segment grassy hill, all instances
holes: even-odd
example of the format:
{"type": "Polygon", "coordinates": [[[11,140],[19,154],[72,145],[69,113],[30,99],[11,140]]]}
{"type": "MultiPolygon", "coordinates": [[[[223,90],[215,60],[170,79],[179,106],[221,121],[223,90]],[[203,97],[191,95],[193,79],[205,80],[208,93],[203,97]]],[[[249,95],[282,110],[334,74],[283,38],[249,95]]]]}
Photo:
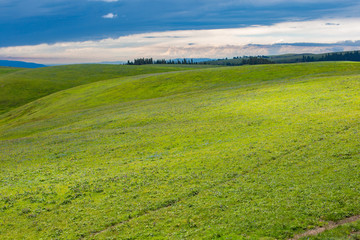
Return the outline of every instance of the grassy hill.
{"type": "Polygon", "coordinates": [[[303,62],[324,61],[360,61],[360,51],[344,51],[340,52],[333,52],[329,53],[313,54],[308,53],[300,54],[288,54],[280,55],[268,56],[268,59],[276,63],[292,63],[303,62]]]}
{"type": "Polygon", "coordinates": [[[125,77],[82,85],[52,94],[0,115],[0,239],[6,239],[191,239],[286,239],[312,228],[348,217],[360,214],[359,138],[360,124],[360,64],[345,62],[252,66],[204,69],[154,75],[125,77]]]}
{"type": "Polygon", "coordinates": [[[275,62],[276,63],[290,63],[301,62],[303,59],[303,57],[313,57],[317,60],[326,55],[324,54],[313,54],[307,53],[309,54],[303,53],[305,54],[288,54],[269,56],[269,58],[270,60],[275,62]]]}
{"type": "Polygon", "coordinates": [[[20,68],[6,67],[1,67],[0,65],[0,77],[7,74],[15,72],[16,72],[24,69],[20,68]]]}
{"type": "Polygon", "coordinates": [[[4,112],[32,101],[55,92],[80,85],[103,80],[120,77],[156,73],[186,70],[200,68],[205,68],[209,66],[193,65],[178,65],[166,66],[162,65],[150,66],[134,66],[95,64],[83,64],[81,65],[73,65],[50,67],[18,71],[12,74],[1,75],[2,71],[0,67],[0,113],[4,112]]]}

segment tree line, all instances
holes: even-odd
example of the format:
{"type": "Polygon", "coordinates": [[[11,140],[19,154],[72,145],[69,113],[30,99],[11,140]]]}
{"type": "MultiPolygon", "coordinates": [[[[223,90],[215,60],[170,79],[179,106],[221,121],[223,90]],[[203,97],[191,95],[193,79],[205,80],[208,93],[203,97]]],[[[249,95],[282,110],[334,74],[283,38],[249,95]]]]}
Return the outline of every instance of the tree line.
{"type": "Polygon", "coordinates": [[[211,65],[215,65],[234,66],[249,65],[268,64],[272,64],[276,63],[270,60],[269,60],[267,56],[245,56],[241,57],[235,57],[231,59],[220,59],[212,61],[208,61],[202,63],[204,64],[211,65]]]}
{"type": "Polygon", "coordinates": [[[139,59],[134,59],[134,61],[127,61],[126,65],[136,65],[155,64],[198,64],[193,59],[189,59],[183,58],[185,59],[167,60],[163,59],[157,60],[153,60],[153,58],[137,58],[139,59]]]}
{"type": "Polygon", "coordinates": [[[126,65],[134,65],[157,64],[195,64],[216,65],[231,66],[252,65],[263,64],[286,63],[306,62],[329,61],[360,61],[360,51],[353,51],[351,52],[339,52],[323,54],[311,54],[313,55],[306,54],[302,55],[298,55],[289,59],[285,57],[281,59],[281,55],[275,59],[273,56],[251,56],[235,57],[229,60],[228,58],[215,60],[200,62],[196,62],[192,59],[183,58],[185,59],[165,60],[166,59],[155,60],[152,58],[142,58],[134,59],[134,61],[127,61],[126,65]]]}
{"type": "Polygon", "coordinates": [[[325,61],[360,61],[360,55],[359,51],[356,51],[352,52],[343,52],[329,53],[321,55],[320,56],[322,57],[307,56],[303,56],[302,61],[303,62],[325,61]]]}

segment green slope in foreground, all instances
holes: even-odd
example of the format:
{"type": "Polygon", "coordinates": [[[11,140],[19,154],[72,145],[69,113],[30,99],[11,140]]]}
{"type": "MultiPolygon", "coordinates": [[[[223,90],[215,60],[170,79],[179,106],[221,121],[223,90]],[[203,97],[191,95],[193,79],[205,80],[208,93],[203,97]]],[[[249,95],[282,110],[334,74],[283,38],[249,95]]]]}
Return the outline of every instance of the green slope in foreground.
{"type": "Polygon", "coordinates": [[[360,214],[360,141],[360,64],[342,62],[221,68],[148,76],[127,77],[83,85],[47,96],[4,114],[0,118],[0,239],[203,239],[286,239],[312,228],[348,217],[360,214]]]}
{"type": "Polygon", "coordinates": [[[77,65],[70,65],[32,69],[28,69],[11,74],[2,75],[3,68],[0,68],[0,113],[3,113],[9,110],[55,92],[84,84],[125,76],[131,76],[145,74],[158,73],[184,70],[200,68],[208,68],[207,66],[199,65],[156,65],[136,66],[116,65],[94,64],[81,64],[77,65]]]}

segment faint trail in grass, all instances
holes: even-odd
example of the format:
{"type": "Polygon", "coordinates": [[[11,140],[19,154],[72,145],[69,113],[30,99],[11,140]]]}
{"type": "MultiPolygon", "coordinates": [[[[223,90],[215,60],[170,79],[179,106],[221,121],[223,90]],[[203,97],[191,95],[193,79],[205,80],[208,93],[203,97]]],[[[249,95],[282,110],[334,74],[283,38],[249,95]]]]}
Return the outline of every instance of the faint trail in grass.
{"type": "Polygon", "coordinates": [[[290,240],[297,240],[304,237],[314,236],[319,234],[327,230],[330,230],[342,225],[360,220],[360,215],[356,215],[358,216],[353,216],[339,221],[337,222],[331,222],[333,221],[328,222],[328,225],[323,227],[319,227],[314,229],[309,230],[305,232],[294,236],[293,238],[289,239],[290,240]]]}
{"type": "MultiPolygon", "coordinates": [[[[98,235],[108,231],[114,228],[127,223],[137,218],[148,215],[161,210],[167,208],[171,207],[181,201],[195,197],[199,195],[200,191],[206,191],[220,186],[229,182],[234,181],[239,178],[243,175],[252,172],[252,173],[258,170],[265,165],[274,160],[274,158],[271,158],[256,166],[249,170],[249,169],[245,170],[241,173],[229,179],[225,179],[222,181],[215,183],[211,186],[207,188],[199,189],[199,191],[193,192],[185,196],[180,197],[175,200],[168,200],[160,204],[158,208],[152,209],[145,209],[140,213],[136,215],[132,216],[129,216],[129,218],[112,225],[102,230],[90,233],[90,234],[89,238],[92,239],[98,235]]],[[[284,157],[285,156],[290,154],[290,152],[286,153],[285,153],[278,155],[280,156],[275,157],[275,159],[284,157]]],[[[295,150],[298,151],[302,149],[308,147],[305,145],[302,147],[295,150]]],[[[79,239],[83,239],[87,238],[87,236],[83,236],[83,237],[79,239]]]]}
{"type": "MultiPolygon", "coordinates": [[[[187,195],[177,198],[173,200],[168,200],[158,205],[160,207],[149,209],[144,209],[141,213],[131,216],[127,219],[114,224],[101,230],[90,233],[90,236],[84,236],[79,239],[84,239],[88,237],[92,239],[98,235],[108,231],[115,228],[119,226],[127,223],[137,218],[148,215],[161,210],[171,207],[181,201],[195,197],[200,194],[200,192],[206,191],[220,186],[229,182],[234,181],[242,176],[242,175],[255,172],[264,166],[277,159],[285,157],[290,154],[301,150],[308,147],[307,145],[303,145],[295,150],[280,154],[278,156],[268,159],[256,166],[251,169],[244,170],[238,174],[234,177],[215,183],[207,188],[199,189],[199,191],[193,192],[187,195]]],[[[338,222],[329,222],[329,225],[325,227],[321,227],[314,229],[308,231],[302,234],[296,235],[290,240],[297,240],[303,237],[315,235],[327,230],[331,229],[344,224],[349,223],[360,220],[360,215],[347,218],[342,220],[338,222]]],[[[347,131],[351,128],[345,130],[334,133],[336,135],[347,131]]],[[[324,139],[320,139],[313,142],[314,143],[320,142],[324,139]]]]}
{"type": "MultiPolygon", "coordinates": [[[[352,232],[349,237],[349,238],[353,237],[359,237],[360,235],[360,231],[355,231],[357,232],[352,232]]],[[[357,238],[355,238],[355,239],[356,239],[357,238]]]]}

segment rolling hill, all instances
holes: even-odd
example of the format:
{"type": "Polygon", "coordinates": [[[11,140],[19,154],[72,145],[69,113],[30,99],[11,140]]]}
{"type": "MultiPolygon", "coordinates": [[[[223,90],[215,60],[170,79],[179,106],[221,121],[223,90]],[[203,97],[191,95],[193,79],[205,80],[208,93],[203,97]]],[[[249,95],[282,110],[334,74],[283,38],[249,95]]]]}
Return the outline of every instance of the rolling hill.
{"type": "Polygon", "coordinates": [[[175,71],[179,71],[200,68],[205,68],[209,66],[193,65],[182,65],[164,66],[160,65],[152,66],[132,66],[116,65],[94,64],[80,64],[78,65],[68,65],[25,70],[15,72],[12,74],[0,75],[0,113],[4,112],[55,92],[80,85],[119,77],[128,76],[175,71]]]}
{"type": "Polygon", "coordinates": [[[18,71],[23,70],[23,68],[19,68],[7,67],[0,67],[0,77],[3,75],[10,74],[8,73],[13,73],[18,71]]]}
{"type": "MultiPolygon", "coordinates": [[[[0,115],[0,239],[211,239],[289,239],[310,229],[360,214],[360,151],[359,135],[360,131],[360,64],[349,62],[322,62],[304,64],[264,65],[202,69],[147,75],[117,77],[112,73],[102,77],[100,72],[96,80],[78,80],[79,86],[69,84],[60,91],[56,88],[53,93],[31,101],[0,115]]],[[[85,70],[80,75],[91,76],[91,66],[83,66],[85,70]]],[[[353,223],[350,228],[356,230],[359,224],[353,223]]],[[[62,76],[72,75],[63,69],[62,76]]],[[[20,96],[13,94],[13,100],[20,96]]]]}

